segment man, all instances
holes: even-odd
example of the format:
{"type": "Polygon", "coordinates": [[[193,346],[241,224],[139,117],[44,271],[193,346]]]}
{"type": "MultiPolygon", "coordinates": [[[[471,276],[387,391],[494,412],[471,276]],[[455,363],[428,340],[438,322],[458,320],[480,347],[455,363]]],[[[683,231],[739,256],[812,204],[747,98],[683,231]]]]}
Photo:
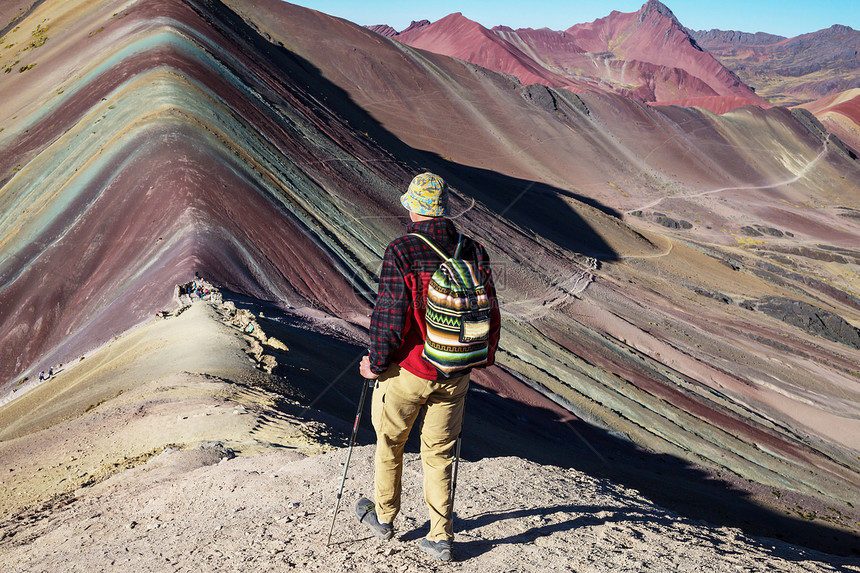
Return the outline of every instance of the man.
{"type": "MultiPolygon", "coordinates": [[[[400,509],[403,450],[410,431],[419,414],[425,413],[421,430],[421,453],[424,475],[424,494],[430,517],[430,531],[419,547],[436,560],[452,561],[453,531],[451,494],[453,450],[461,429],[469,377],[469,371],[455,372],[448,378],[422,357],[427,328],[424,316],[430,277],[443,261],[422,238],[407,234],[393,241],[384,254],[377,299],[371,320],[369,354],[361,360],[360,371],[364,378],[376,381],[372,398],[372,422],[377,434],[374,501],[362,498],[355,507],[359,519],[380,539],[390,539],[393,535],[393,522],[400,509]]],[[[444,252],[453,255],[461,236],[448,218],[448,189],[443,179],[431,173],[423,173],[413,179],[401,200],[412,221],[407,227],[408,233],[418,233],[428,238],[444,252]]],[[[463,237],[459,258],[471,262],[482,271],[491,307],[489,342],[487,365],[492,365],[499,338],[500,317],[486,251],[471,239],[463,237]]]]}

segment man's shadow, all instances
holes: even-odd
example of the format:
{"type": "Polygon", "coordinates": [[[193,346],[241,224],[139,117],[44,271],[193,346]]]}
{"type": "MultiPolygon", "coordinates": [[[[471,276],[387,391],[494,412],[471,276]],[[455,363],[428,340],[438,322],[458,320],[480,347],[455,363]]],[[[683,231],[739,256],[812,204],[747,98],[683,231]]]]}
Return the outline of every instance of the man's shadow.
{"type": "MultiPolygon", "coordinates": [[[[460,534],[455,544],[456,561],[463,561],[477,557],[501,545],[530,543],[538,538],[580,528],[596,526],[611,522],[644,523],[656,523],[667,526],[673,522],[665,514],[622,507],[583,505],[560,505],[554,506],[484,512],[467,518],[460,518],[456,511],[454,517],[455,534],[460,534]],[[463,541],[463,534],[492,524],[507,520],[516,520],[526,518],[538,518],[540,523],[520,533],[498,538],[475,538],[463,541]],[[552,521],[551,516],[561,513],[566,514],[582,514],[570,519],[552,521]],[[598,513],[606,517],[597,517],[598,513]]],[[[429,520],[421,526],[417,527],[397,537],[400,541],[407,542],[419,540],[429,532],[429,520]]]]}

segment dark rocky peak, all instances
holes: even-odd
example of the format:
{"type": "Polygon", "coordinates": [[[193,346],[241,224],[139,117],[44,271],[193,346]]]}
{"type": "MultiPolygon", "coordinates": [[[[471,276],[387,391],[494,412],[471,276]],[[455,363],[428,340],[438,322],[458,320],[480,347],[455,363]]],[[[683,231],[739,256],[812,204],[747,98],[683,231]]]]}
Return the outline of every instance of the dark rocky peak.
{"type": "Polygon", "coordinates": [[[393,37],[399,34],[392,26],[381,24],[377,25],[365,26],[370,30],[384,36],[389,37],[393,37]]]}
{"type": "Polygon", "coordinates": [[[762,46],[774,44],[786,40],[786,37],[762,32],[751,33],[731,30],[726,30],[712,29],[707,31],[701,30],[697,31],[691,30],[686,30],[690,35],[699,42],[703,44],[735,44],[751,46],[762,46]]]}
{"type": "Polygon", "coordinates": [[[651,14],[656,13],[673,21],[679,28],[683,28],[674,13],[665,5],[658,0],[648,0],[639,11],[638,21],[642,22],[650,16],[651,14]]]}
{"type": "Polygon", "coordinates": [[[685,27],[680,22],[671,10],[665,5],[658,0],[648,0],[640,10],[637,19],[638,23],[643,23],[653,15],[656,14],[661,18],[666,19],[670,22],[669,29],[666,33],[669,34],[673,29],[678,31],[686,37],[692,47],[700,52],[704,51],[685,27]]]}
{"type": "Polygon", "coordinates": [[[410,25],[399,33],[403,33],[423,28],[431,24],[430,20],[425,19],[418,21],[412,21],[410,25]]]}
{"type": "Polygon", "coordinates": [[[860,32],[848,26],[836,24],[830,27],[808,35],[815,35],[827,40],[834,39],[834,40],[847,38],[856,43],[858,38],[860,38],[860,32]]]}

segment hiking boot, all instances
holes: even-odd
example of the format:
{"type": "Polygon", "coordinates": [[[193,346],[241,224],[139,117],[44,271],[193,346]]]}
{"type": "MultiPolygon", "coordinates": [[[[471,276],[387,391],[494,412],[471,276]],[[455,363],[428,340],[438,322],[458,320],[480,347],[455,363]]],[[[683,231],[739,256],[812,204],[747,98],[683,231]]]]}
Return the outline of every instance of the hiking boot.
{"type": "Polygon", "coordinates": [[[393,524],[388,524],[380,523],[375,511],[375,506],[373,502],[366,498],[361,498],[357,503],[355,509],[356,514],[360,522],[366,525],[377,538],[384,540],[390,540],[393,536],[393,524]]]}
{"type": "Polygon", "coordinates": [[[425,553],[432,557],[433,559],[448,562],[453,561],[453,545],[452,541],[446,540],[442,540],[434,542],[424,538],[419,542],[419,548],[425,553]]]}

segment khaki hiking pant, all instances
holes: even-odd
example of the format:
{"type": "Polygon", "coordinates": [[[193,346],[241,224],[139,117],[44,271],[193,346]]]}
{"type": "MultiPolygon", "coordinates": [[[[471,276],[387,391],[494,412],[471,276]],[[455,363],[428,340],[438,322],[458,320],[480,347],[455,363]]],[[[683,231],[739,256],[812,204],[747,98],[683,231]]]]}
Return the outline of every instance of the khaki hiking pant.
{"type": "Polygon", "coordinates": [[[470,375],[439,381],[429,381],[418,377],[395,364],[378,378],[372,397],[372,422],[377,435],[375,462],[375,503],[378,520],[391,524],[400,510],[403,451],[410,431],[419,414],[423,411],[424,417],[420,433],[425,498],[430,518],[430,533],[426,536],[430,541],[453,540],[453,525],[450,501],[454,447],[461,430],[466,396],[470,375]]]}

